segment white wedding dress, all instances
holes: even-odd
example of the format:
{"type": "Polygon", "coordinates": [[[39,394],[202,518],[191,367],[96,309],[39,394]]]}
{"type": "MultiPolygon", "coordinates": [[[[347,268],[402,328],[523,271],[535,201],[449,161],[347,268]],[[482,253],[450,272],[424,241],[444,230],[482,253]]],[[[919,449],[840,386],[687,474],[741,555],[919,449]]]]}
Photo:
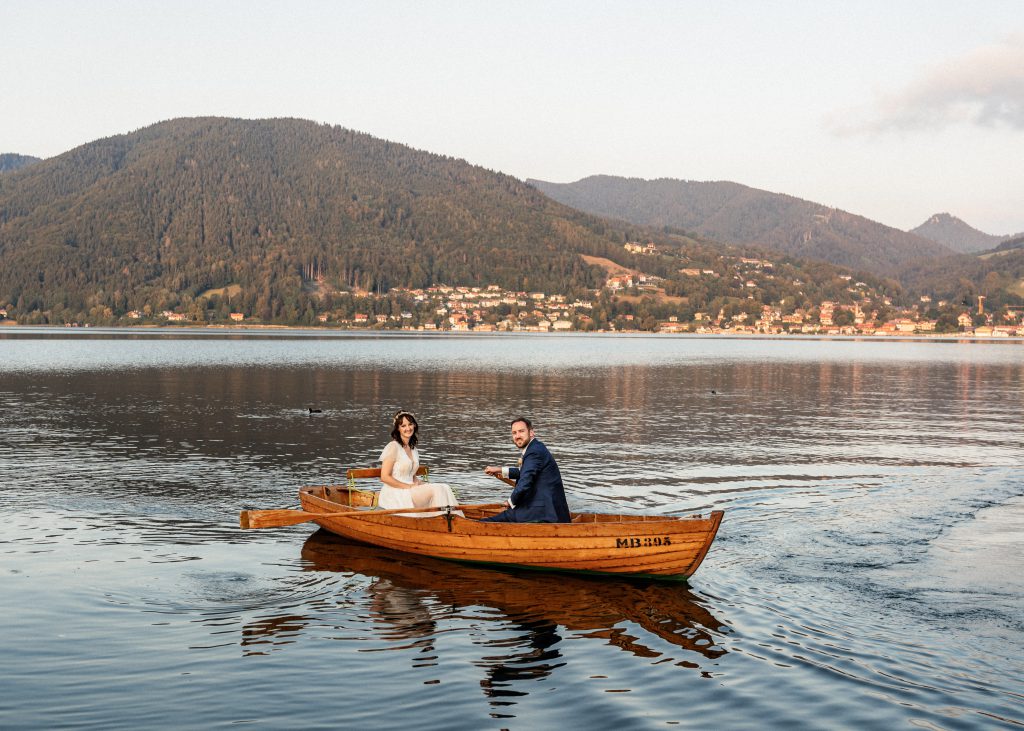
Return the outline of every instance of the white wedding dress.
{"type": "MultiPolygon", "coordinates": [[[[458,503],[449,485],[442,483],[431,483],[427,482],[408,489],[396,488],[383,483],[378,498],[379,507],[386,509],[391,509],[456,506],[458,503]]],[[[392,440],[381,453],[380,461],[395,459],[391,474],[398,482],[413,483],[415,473],[419,466],[418,450],[412,449],[412,459],[396,440],[392,440]]],[[[416,517],[430,517],[441,513],[424,512],[411,514],[416,517]]]]}

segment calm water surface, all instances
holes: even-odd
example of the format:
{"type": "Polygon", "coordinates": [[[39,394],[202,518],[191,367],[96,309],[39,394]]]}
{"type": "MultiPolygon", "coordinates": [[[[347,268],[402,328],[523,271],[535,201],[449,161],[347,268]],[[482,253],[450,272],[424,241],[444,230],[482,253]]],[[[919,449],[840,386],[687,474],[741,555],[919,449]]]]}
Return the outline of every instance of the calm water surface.
{"type": "Polygon", "coordinates": [[[242,723],[268,728],[623,729],[666,728],[995,728],[1024,726],[1024,343],[577,336],[325,336],[321,334],[87,333],[0,330],[0,728],[216,728],[242,723]],[[294,506],[299,485],[337,483],[345,467],[370,465],[386,443],[389,415],[400,406],[417,412],[422,430],[421,457],[468,502],[492,502],[508,494],[481,467],[516,458],[506,430],[510,414],[529,413],[561,466],[573,508],[597,511],[685,514],[719,508],[727,511],[718,539],[689,587],[482,570],[351,544],[303,525],[269,532],[237,529],[239,509],[294,506]]]}

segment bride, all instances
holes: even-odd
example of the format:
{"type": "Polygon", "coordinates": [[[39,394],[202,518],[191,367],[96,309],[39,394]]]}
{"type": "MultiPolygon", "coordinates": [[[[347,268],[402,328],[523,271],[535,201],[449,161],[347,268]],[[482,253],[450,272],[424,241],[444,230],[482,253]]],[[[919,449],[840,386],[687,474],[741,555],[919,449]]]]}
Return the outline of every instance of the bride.
{"type": "MultiPolygon", "coordinates": [[[[450,487],[446,484],[423,482],[415,475],[420,463],[416,447],[418,440],[418,424],[414,415],[407,411],[400,411],[394,416],[391,440],[381,453],[380,460],[382,464],[380,477],[383,484],[377,501],[381,508],[390,509],[456,506],[457,501],[450,487]]],[[[436,513],[416,513],[416,517],[431,517],[436,513]]]]}

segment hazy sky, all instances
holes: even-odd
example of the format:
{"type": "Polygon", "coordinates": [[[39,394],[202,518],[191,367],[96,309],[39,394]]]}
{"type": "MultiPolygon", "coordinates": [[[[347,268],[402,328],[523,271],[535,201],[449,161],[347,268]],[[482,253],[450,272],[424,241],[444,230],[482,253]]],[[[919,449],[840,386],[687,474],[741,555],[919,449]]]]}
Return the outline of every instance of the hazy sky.
{"type": "Polygon", "coordinates": [[[337,124],[521,177],[567,183],[592,174],[734,181],[831,205],[907,230],[944,210],[993,235],[1024,231],[1024,0],[886,0],[607,2],[300,2],[0,0],[0,151],[51,157],[87,142],[182,116],[295,117],[337,124]]]}

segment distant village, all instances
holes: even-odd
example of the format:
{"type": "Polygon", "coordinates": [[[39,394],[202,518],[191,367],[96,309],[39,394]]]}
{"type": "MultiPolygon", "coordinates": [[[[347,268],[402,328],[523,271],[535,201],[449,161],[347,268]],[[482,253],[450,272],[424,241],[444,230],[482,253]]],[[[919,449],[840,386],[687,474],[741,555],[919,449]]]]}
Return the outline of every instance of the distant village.
{"type": "MultiPolygon", "coordinates": [[[[621,316],[622,323],[610,322],[608,328],[593,328],[593,300],[576,299],[570,302],[563,295],[540,292],[511,292],[494,285],[483,287],[462,287],[439,285],[422,290],[404,290],[415,302],[429,304],[436,317],[434,321],[415,323],[413,311],[403,311],[398,314],[377,314],[357,313],[351,318],[332,320],[328,314],[320,314],[317,321],[322,325],[350,328],[398,329],[412,331],[495,332],[554,332],[587,331],[611,332],[637,330],[634,314],[621,316]],[[495,314],[503,305],[515,309],[515,314],[495,314]]],[[[784,316],[779,307],[763,306],[759,318],[740,313],[727,318],[722,313],[696,312],[688,322],[672,315],[657,324],[656,333],[733,334],[892,335],[926,335],[935,333],[937,321],[920,316],[918,308],[894,311],[899,315],[878,325],[871,320],[873,312],[867,311],[858,303],[844,306],[824,300],[812,311],[799,310],[784,316]],[[848,313],[849,324],[836,324],[838,313],[848,313]]],[[[1018,311],[1012,321],[995,323],[989,313],[983,325],[975,325],[975,315],[965,309],[957,318],[959,332],[969,335],[999,337],[1024,336],[1023,314],[1018,311]]],[[[642,276],[636,283],[628,277],[611,277],[606,283],[607,290],[623,292],[646,284],[642,276]]],[[[244,322],[241,313],[231,313],[233,321],[244,322]]],[[[183,321],[171,313],[165,313],[169,321],[183,321]]],[[[985,315],[982,303],[977,312],[985,315]]]]}
{"type": "MultiPolygon", "coordinates": [[[[781,302],[736,310],[698,311],[656,319],[620,311],[596,321],[595,307],[607,308],[608,301],[657,299],[663,279],[618,266],[616,273],[609,275],[601,288],[590,291],[589,296],[570,298],[562,294],[539,291],[509,291],[496,284],[485,286],[434,286],[423,289],[394,288],[383,294],[356,291],[332,293],[336,304],[340,299],[344,304],[318,314],[307,325],[343,329],[470,332],[562,332],[583,331],[612,332],[640,330],[663,333],[742,334],[876,335],[883,336],[948,334],[956,332],[977,337],[1024,337],[1024,308],[1006,308],[1000,313],[986,312],[983,296],[969,307],[923,297],[912,306],[896,307],[891,299],[868,292],[868,286],[848,275],[839,275],[849,296],[846,303],[824,300],[807,307],[785,308],[781,302]],[[946,323],[927,317],[926,312],[945,311],[946,323]],[[879,320],[880,305],[888,316],[879,320]]],[[[678,270],[681,277],[716,279],[729,275],[738,280],[732,284],[750,300],[763,283],[774,278],[772,261],[735,256],[727,275],[713,268],[685,267],[678,270]]],[[[121,324],[209,324],[259,326],[261,321],[241,312],[221,313],[219,323],[195,304],[188,311],[166,310],[158,312],[131,310],[120,319],[121,324]]],[[[623,246],[628,253],[641,256],[660,254],[655,244],[631,242],[623,246]]],[[[8,309],[0,307],[0,321],[7,319],[8,309]]]]}

